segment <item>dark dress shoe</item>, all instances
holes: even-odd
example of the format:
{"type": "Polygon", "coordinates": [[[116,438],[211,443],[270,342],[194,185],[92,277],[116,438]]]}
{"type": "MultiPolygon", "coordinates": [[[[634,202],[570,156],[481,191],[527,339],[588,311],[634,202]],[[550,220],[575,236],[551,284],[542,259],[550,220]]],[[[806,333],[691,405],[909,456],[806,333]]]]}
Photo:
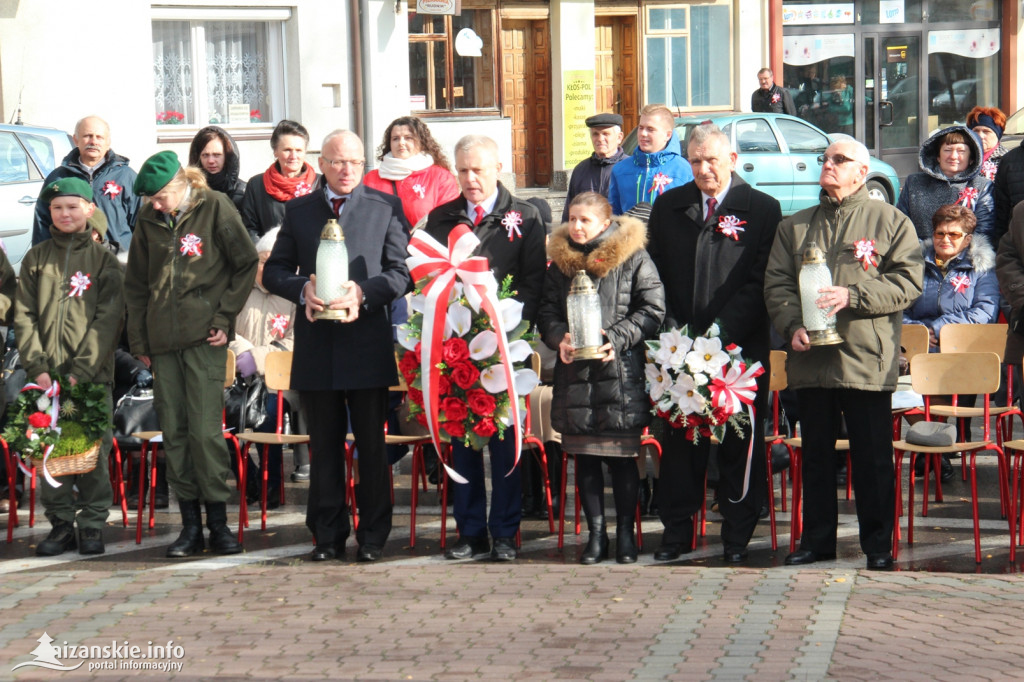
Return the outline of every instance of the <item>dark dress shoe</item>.
{"type": "Polygon", "coordinates": [[[383,555],[383,548],[372,545],[363,545],[358,548],[357,557],[357,561],[362,562],[374,562],[381,559],[383,555]]]}
{"type": "Polygon", "coordinates": [[[494,538],[490,556],[492,560],[496,561],[505,562],[514,561],[517,557],[517,550],[515,544],[515,538],[494,538]]]}
{"type": "Polygon", "coordinates": [[[737,551],[725,550],[723,554],[723,560],[729,564],[739,564],[745,562],[748,557],[748,552],[744,550],[737,551]]]}
{"type": "Polygon", "coordinates": [[[77,547],[76,538],[73,525],[69,523],[57,521],[53,526],[47,537],[37,545],[36,552],[37,556],[56,556],[77,547]]]}
{"type": "Polygon", "coordinates": [[[867,556],[867,568],[870,570],[886,570],[892,568],[893,564],[893,558],[891,553],[885,552],[887,553],[869,554],[867,556]]]}
{"type": "Polygon", "coordinates": [[[655,552],[653,556],[654,560],[659,561],[672,561],[677,559],[683,554],[691,552],[691,545],[683,543],[667,543],[660,546],[655,552]]]}
{"type": "Polygon", "coordinates": [[[941,459],[941,472],[940,477],[942,482],[949,482],[956,476],[952,464],[948,455],[943,455],[941,459]]]}
{"type": "Polygon", "coordinates": [[[468,537],[464,536],[459,539],[457,543],[445,552],[445,558],[449,560],[459,560],[473,558],[473,559],[485,557],[490,555],[490,543],[486,537],[468,537]]]}
{"type": "Polygon", "coordinates": [[[314,549],[310,557],[312,561],[323,561],[332,560],[338,557],[338,553],[337,548],[333,545],[317,545],[314,549]]]}
{"type": "Polygon", "coordinates": [[[298,482],[309,481],[310,477],[310,469],[309,465],[299,465],[291,474],[291,482],[298,482]]]}
{"type": "Polygon", "coordinates": [[[85,528],[79,530],[79,538],[78,549],[80,554],[85,555],[96,555],[103,554],[105,550],[101,529],[97,528],[85,528]]]}
{"type": "Polygon", "coordinates": [[[788,555],[785,560],[785,565],[802,565],[814,563],[818,561],[823,561],[834,560],[836,556],[835,552],[829,553],[819,553],[809,550],[800,549],[788,555]]]}

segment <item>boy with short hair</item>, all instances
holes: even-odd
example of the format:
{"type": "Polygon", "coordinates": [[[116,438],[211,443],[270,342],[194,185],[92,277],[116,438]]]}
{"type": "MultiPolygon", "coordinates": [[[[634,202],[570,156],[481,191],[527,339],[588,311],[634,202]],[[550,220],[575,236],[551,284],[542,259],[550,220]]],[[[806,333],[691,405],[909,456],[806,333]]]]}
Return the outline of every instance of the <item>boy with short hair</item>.
{"type": "MultiPolygon", "coordinates": [[[[48,184],[41,197],[49,206],[52,221],[51,238],[31,248],[23,259],[16,299],[14,327],[21,359],[28,378],[46,389],[52,384],[51,373],[65,376],[72,386],[80,382],[106,383],[108,407],[111,403],[110,386],[113,380],[114,352],[124,319],[125,307],[122,272],[115,256],[93,239],[90,219],[96,210],[91,186],[82,179],[69,177],[48,184]]],[[[36,555],[53,557],[77,546],[80,554],[101,554],[105,551],[102,534],[112,497],[107,461],[112,442],[112,428],[110,424],[103,436],[96,469],[84,474],[63,477],[61,487],[42,486],[41,498],[53,530],[36,548],[36,555]],[[79,534],[75,535],[76,510],[79,534]]]]}

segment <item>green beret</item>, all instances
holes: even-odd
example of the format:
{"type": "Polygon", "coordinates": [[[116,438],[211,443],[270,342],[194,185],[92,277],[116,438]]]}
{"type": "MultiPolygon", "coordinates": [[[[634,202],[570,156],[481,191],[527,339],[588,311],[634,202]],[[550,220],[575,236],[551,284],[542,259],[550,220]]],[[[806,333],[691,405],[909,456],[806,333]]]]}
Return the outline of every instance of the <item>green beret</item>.
{"type": "Polygon", "coordinates": [[[55,181],[46,186],[43,191],[42,197],[47,205],[55,198],[63,196],[74,196],[82,198],[89,202],[93,201],[93,191],[91,185],[85,180],[75,177],[66,177],[55,181]]]}
{"type": "Polygon", "coordinates": [[[176,153],[170,150],[165,150],[148,158],[139,171],[133,187],[134,194],[142,196],[152,196],[165,187],[175,176],[181,167],[176,153]]]}

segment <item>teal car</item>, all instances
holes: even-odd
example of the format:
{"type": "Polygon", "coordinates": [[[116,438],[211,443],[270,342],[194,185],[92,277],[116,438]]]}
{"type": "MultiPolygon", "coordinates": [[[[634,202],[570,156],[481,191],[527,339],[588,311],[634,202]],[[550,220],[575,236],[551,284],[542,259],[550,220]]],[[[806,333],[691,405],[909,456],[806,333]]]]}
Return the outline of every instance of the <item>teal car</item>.
{"type": "MultiPolygon", "coordinates": [[[[747,183],[777,199],[785,216],[819,203],[821,156],[836,136],[830,136],[820,129],[799,118],[781,114],[757,113],[733,113],[704,116],[677,117],[675,130],[682,147],[682,156],[686,156],[686,141],[691,129],[707,121],[713,122],[729,136],[733,148],[738,154],[736,171],[747,183]]],[[[899,195],[900,185],[895,168],[872,156],[866,183],[871,198],[893,204],[899,195]]],[[[623,148],[628,154],[637,147],[635,129],[624,139],[623,148]]]]}

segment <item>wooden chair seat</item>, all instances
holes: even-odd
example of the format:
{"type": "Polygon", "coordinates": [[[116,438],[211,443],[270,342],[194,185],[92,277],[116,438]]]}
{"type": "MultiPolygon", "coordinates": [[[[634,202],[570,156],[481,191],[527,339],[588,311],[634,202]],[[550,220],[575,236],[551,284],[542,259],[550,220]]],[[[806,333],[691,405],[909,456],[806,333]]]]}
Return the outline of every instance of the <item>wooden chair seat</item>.
{"type": "Polygon", "coordinates": [[[992,441],[957,442],[949,446],[931,446],[915,444],[900,440],[893,443],[894,449],[907,452],[914,452],[918,454],[949,454],[972,450],[982,449],[992,444],[992,441]]]}
{"type": "Polygon", "coordinates": [[[250,432],[247,431],[237,435],[238,441],[263,445],[281,445],[305,443],[309,442],[309,436],[300,434],[282,434],[272,433],[250,432]]]}
{"type": "MultiPolygon", "coordinates": [[[[786,438],[783,442],[793,448],[802,448],[802,437],[786,438]]],[[[845,451],[850,449],[850,444],[848,439],[838,439],[834,448],[838,451],[845,451]]]]}
{"type": "MultiPolygon", "coordinates": [[[[982,407],[970,407],[942,405],[932,405],[931,410],[931,415],[936,416],[962,418],[985,417],[985,409],[982,407]]],[[[988,412],[990,416],[998,416],[1010,412],[1014,407],[1009,407],[991,406],[988,412]]]]}
{"type": "Polygon", "coordinates": [[[131,434],[132,437],[141,440],[146,441],[150,441],[159,436],[162,435],[162,431],[145,431],[141,432],[135,432],[131,434]]]}
{"type": "Polygon", "coordinates": [[[405,445],[421,443],[430,443],[431,439],[429,435],[395,435],[387,434],[385,437],[385,441],[387,445],[405,445]]]}

